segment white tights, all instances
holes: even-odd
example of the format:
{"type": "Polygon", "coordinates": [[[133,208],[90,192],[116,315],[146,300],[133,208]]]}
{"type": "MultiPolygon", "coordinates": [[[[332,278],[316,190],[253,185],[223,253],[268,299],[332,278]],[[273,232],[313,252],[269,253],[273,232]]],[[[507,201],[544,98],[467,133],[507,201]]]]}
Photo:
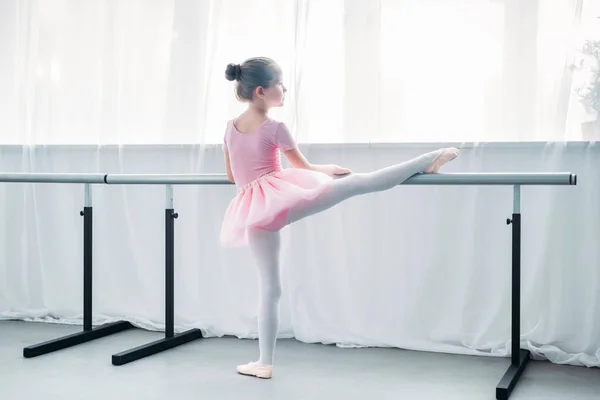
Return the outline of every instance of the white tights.
{"type": "MultiPolygon", "coordinates": [[[[279,322],[279,306],[281,294],[280,261],[280,232],[254,229],[249,232],[249,245],[257,263],[259,280],[259,290],[258,329],[260,357],[257,364],[272,365],[279,322]]],[[[439,151],[427,153],[408,161],[368,173],[352,174],[333,181],[329,189],[315,199],[288,211],[288,224],[292,223],[328,209],[337,204],[354,196],[391,189],[416,174],[424,171],[429,167],[439,151]]]]}

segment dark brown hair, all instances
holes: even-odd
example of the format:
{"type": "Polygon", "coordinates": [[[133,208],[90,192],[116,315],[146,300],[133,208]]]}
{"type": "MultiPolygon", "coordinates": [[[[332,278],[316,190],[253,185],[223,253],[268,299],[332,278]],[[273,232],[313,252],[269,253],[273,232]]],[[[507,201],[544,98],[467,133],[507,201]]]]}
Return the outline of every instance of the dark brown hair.
{"type": "Polygon", "coordinates": [[[276,83],[281,76],[281,70],[277,63],[271,59],[264,57],[257,57],[246,60],[241,64],[228,64],[225,73],[226,79],[230,81],[236,81],[235,94],[239,101],[252,101],[254,92],[257,87],[267,88],[276,83]]]}

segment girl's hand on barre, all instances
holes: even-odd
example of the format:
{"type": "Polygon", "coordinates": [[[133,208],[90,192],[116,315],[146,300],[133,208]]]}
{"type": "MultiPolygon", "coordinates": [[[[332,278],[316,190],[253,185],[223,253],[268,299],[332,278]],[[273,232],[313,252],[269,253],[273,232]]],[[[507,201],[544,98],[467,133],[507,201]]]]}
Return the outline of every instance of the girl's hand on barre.
{"type": "Polygon", "coordinates": [[[335,176],[346,175],[352,172],[350,169],[338,166],[339,165],[332,164],[329,164],[325,165],[316,165],[312,167],[316,171],[324,173],[330,176],[335,176]]]}

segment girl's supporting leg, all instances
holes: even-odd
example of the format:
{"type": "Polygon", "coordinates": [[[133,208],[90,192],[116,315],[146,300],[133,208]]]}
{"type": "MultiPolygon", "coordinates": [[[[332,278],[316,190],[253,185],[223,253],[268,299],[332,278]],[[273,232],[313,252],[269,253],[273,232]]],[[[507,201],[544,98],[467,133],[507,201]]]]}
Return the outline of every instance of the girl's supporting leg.
{"type": "Polygon", "coordinates": [[[317,198],[303,203],[288,211],[288,224],[292,223],[328,209],[345,200],[358,195],[387,190],[399,185],[415,174],[423,172],[437,172],[443,164],[455,158],[458,154],[458,150],[454,148],[447,148],[424,154],[411,160],[368,173],[356,173],[335,180],[330,187],[317,198]]]}
{"type": "Polygon", "coordinates": [[[254,229],[249,231],[249,246],[255,258],[258,270],[259,286],[258,330],[260,355],[258,361],[238,366],[238,372],[245,375],[250,375],[262,378],[271,378],[273,361],[276,341],[279,325],[279,306],[281,295],[280,264],[280,232],[254,229]]]}

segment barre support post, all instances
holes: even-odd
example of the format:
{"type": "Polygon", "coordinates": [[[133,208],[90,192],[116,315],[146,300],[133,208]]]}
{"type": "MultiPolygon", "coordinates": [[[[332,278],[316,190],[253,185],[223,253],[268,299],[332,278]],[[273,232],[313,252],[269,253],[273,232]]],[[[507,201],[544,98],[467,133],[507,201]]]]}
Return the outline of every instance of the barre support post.
{"type": "Polygon", "coordinates": [[[133,327],[129,322],[121,321],[104,325],[94,329],[92,325],[93,315],[93,267],[93,259],[92,255],[93,247],[93,217],[91,185],[87,182],[84,186],[84,207],[80,214],[83,218],[83,312],[83,331],[38,344],[25,347],[23,351],[23,357],[28,358],[35,357],[81,344],[96,339],[126,330],[133,327]]]}
{"type": "Polygon", "coordinates": [[[93,247],[93,219],[92,217],[93,213],[92,204],[91,187],[89,184],[85,184],[85,190],[84,209],[82,213],[84,220],[84,249],[83,296],[83,327],[84,331],[92,331],[92,319],[93,309],[92,305],[93,291],[92,279],[93,247]]]}
{"type": "Polygon", "coordinates": [[[166,194],[165,225],[166,229],[165,236],[165,320],[165,336],[168,338],[174,338],[174,221],[179,215],[174,211],[173,198],[173,190],[172,185],[166,185],[166,194]]]}
{"type": "Polygon", "coordinates": [[[166,191],[165,220],[165,338],[116,354],[112,355],[112,364],[118,366],[126,364],[170,349],[197,339],[202,338],[202,333],[200,329],[195,328],[179,334],[175,334],[174,329],[174,221],[179,215],[174,211],[173,200],[173,189],[171,184],[166,184],[166,191]]]}
{"type": "Polygon", "coordinates": [[[511,287],[511,363],[498,385],[496,389],[496,399],[501,400],[507,400],[510,396],[520,377],[528,364],[530,357],[530,351],[520,348],[521,288],[521,222],[520,199],[520,185],[514,185],[513,192],[513,210],[512,219],[507,219],[507,224],[512,224],[512,256],[511,287]]]}

